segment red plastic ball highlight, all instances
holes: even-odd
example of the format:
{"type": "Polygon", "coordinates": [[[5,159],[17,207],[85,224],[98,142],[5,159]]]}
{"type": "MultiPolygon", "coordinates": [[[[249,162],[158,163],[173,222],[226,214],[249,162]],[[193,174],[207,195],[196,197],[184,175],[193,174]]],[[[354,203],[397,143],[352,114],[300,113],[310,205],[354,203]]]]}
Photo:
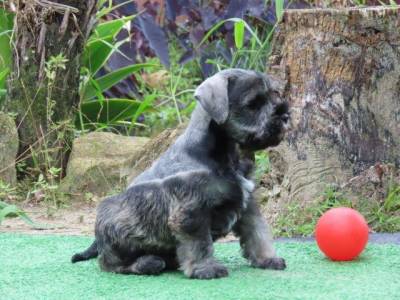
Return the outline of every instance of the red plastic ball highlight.
{"type": "Polygon", "coordinates": [[[315,235],[318,246],[323,253],[333,261],[350,261],[357,257],[364,249],[368,240],[368,226],[364,218],[360,213],[353,209],[345,207],[331,208],[321,216],[316,226],[316,230],[315,235]]]}

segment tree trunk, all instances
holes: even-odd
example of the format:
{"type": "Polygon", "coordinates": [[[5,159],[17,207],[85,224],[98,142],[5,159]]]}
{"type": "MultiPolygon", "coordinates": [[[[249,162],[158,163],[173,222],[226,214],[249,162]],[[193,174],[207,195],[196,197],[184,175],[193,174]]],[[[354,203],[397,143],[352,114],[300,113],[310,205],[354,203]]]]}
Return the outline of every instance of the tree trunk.
{"type": "MultiPolygon", "coordinates": [[[[279,212],[294,203],[304,206],[310,205],[323,194],[329,186],[344,187],[356,176],[361,174],[371,167],[380,164],[392,164],[398,167],[400,162],[400,16],[398,8],[371,7],[367,8],[292,10],[286,11],[275,37],[268,72],[279,77],[286,83],[285,96],[291,104],[293,129],[288,135],[287,140],[279,146],[272,161],[272,169],[284,169],[283,178],[278,179],[275,195],[268,200],[267,213],[273,222],[279,212]]],[[[378,178],[377,185],[381,184],[382,168],[375,167],[378,178]]]]}
{"type": "Polygon", "coordinates": [[[76,110],[79,100],[80,58],[87,38],[95,22],[96,0],[81,1],[77,0],[60,0],[56,1],[38,0],[21,0],[19,1],[9,1],[10,7],[16,11],[15,19],[13,53],[13,70],[8,82],[8,95],[5,105],[5,109],[16,114],[17,123],[20,141],[20,153],[26,156],[37,154],[39,159],[42,160],[50,155],[55,165],[59,165],[68,149],[68,136],[67,132],[69,121],[76,110]]]}

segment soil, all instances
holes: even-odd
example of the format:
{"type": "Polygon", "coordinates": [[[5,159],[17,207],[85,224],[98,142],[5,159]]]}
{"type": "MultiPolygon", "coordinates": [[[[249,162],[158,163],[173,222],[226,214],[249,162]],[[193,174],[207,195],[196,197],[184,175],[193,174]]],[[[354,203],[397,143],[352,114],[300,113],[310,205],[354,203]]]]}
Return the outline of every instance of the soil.
{"type": "MultiPolygon", "coordinates": [[[[34,222],[41,224],[50,225],[49,228],[43,229],[36,229],[26,223],[20,218],[7,218],[0,224],[0,234],[5,232],[12,233],[37,234],[49,234],[72,235],[94,236],[94,227],[96,215],[96,201],[91,203],[76,203],[67,208],[61,208],[57,210],[49,217],[47,213],[47,207],[43,205],[38,205],[28,204],[24,206],[20,206],[34,222]]],[[[218,241],[227,242],[237,240],[233,235],[229,235],[218,241]]]]}
{"type": "Polygon", "coordinates": [[[75,235],[93,235],[94,231],[94,226],[96,214],[96,203],[86,204],[88,203],[76,203],[67,208],[61,208],[56,210],[49,216],[47,212],[47,207],[43,205],[37,205],[27,204],[23,206],[20,206],[35,223],[50,225],[48,229],[36,229],[26,223],[20,218],[7,218],[0,224],[0,232],[10,232],[32,234],[52,234],[75,235]]]}
{"type": "MultiPolygon", "coordinates": [[[[6,233],[43,234],[78,235],[89,236],[93,236],[96,213],[96,207],[97,203],[78,203],[66,208],[59,209],[50,216],[48,216],[46,207],[42,205],[36,205],[28,204],[21,207],[33,221],[42,224],[50,225],[48,229],[34,229],[20,218],[8,218],[4,220],[0,226],[0,233],[6,233]]],[[[383,243],[400,244],[400,232],[396,233],[370,233],[369,242],[376,243],[383,243]]],[[[301,238],[277,238],[276,242],[309,242],[314,241],[314,237],[305,237],[301,238]]],[[[236,237],[232,235],[228,236],[218,241],[224,242],[237,241],[236,237]]]]}

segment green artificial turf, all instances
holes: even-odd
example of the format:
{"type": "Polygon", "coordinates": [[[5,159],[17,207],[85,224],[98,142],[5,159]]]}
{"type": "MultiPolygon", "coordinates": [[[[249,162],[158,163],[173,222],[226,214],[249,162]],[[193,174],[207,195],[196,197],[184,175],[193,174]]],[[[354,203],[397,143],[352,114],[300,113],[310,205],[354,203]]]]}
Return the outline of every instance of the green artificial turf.
{"type": "Polygon", "coordinates": [[[262,270],[251,268],[240,255],[239,245],[235,243],[216,244],[216,257],[228,266],[231,275],[227,278],[206,281],[186,279],[181,272],[171,272],[156,276],[121,275],[101,272],[95,260],[74,264],[70,264],[70,257],[75,251],[85,249],[93,239],[85,237],[59,236],[38,236],[7,234],[0,234],[0,299],[131,299],[135,300],[144,299],[171,300],[222,299],[336,299],[400,299],[400,246],[392,245],[370,245],[357,261],[343,263],[331,262],[322,256],[314,243],[276,243],[278,254],[286,259],[288,267],[285,271],[262,270]]]}

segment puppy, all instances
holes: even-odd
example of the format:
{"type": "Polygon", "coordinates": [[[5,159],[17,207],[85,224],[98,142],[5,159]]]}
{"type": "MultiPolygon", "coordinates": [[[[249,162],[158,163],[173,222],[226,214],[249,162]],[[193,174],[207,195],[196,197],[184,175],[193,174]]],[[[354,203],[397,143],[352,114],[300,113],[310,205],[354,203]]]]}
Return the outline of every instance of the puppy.
{"type": "Polygon", "coordinates": [[[99,205],[95,228],[95,241],[87,250],[72,257],[72,263],[97,257],[101,268],[106,271],[128,274],[160,274],[163,270],[180,268],[189,278],[208,279],[228,276],[227,268],[213,258],[213,241],[232,232],[239,237],[244,256],[253,267],[283,270],[286,266],[284,259],[276,256],[266,224],[252,196],[254,184],[249,178],[249,162],[240,158],[239,149],[253,151],[276,145],[282,140],[289,121],[288,104],[280,100],[275,81],[265,74],[239,69],[229,69],[220,72],[204,81],[195,91],[195,98],[198,102],[187,129],[177,140],[152,166],[137,177],[123,193],[107,198],[99,205]]]}

